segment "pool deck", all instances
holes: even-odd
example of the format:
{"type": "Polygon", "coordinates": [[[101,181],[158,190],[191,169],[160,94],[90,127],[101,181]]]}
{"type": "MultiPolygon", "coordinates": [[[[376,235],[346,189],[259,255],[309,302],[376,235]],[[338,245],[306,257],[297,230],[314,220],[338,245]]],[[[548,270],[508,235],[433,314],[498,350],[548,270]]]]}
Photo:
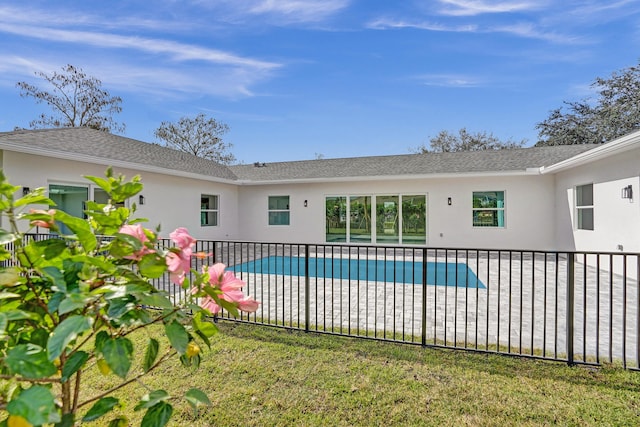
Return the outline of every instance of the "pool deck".
{"type": "MultiPolygon", "coordinates": [[[[262,302],[258,312],[249,316],[249,320],[257,319],[269,323],[351,335],[366,336],[421,343],[423,332],[427,344],[494,351],[497,345],[502,352],[564,359],[569,351],[567,344],[567,258],[525,257],[516,260],[496,259],[490,255],[486,257],[455,258],[457,262],[466,263],[487,288],[472,288],[380,282],[369,280],[308,278],[308,297],[306,291],[307,282],[304,277],[274,274],[240,272],[236,275],[246,282],[245,292],[262,302]],[[310,310],[304,313],[307,297],[310,310]],[[423,298],[426,306],[423,318],[423,298]]],[[[625,360],[630,366],[638,366],[638,343],[639,305],[637,271],[629,270],[626,277],[600,269],[599,278],[594,266],[577,263],[573,313],[573,350],[576,360],[603,361],[625,360]]],[[[434,263],[440,259],[428,259],[434,263]]]]}

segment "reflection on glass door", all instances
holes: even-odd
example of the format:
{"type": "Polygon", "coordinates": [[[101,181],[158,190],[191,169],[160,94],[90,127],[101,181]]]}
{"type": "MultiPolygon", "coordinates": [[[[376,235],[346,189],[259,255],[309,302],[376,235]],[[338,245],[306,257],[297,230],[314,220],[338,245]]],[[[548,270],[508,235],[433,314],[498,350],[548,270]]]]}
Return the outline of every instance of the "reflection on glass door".
{"type": "Polygon", "coordinates": [[[346,242],[347,232],[347,208],[346,197],[326,197],[326,242],[346,242]]]}
{"type": "Polygon", "coordinates": [[[426,244],[426,195],[402,195],[402,244],[426,244]]]}
{"type": "Polygon", "coordinates": [[[350,199],[350,226],[349,241],[356,243],[371,243],[371,196],[352,196],[350,199]]]}
{"type": "Polygon", "coordinates": [[[398,204],[399,196],[376,196],[376,233],[377,235],[376,242],[385,244],[392,243],[399,243],[399,213],[398,204]]]}
{"type": "MultiPolygon", "coordinates": [[[[88,199],[88,187],[73,186],[67,185],[49,184],[49,198],[56,204],[55,209],[61,210],[68,214],[82,219],[84,215],[84,204],[88,199]]],[[[71,232],[67,227],[62,224],[58,223],[58,226],[62,234],[70,234],[71,232]]]]}

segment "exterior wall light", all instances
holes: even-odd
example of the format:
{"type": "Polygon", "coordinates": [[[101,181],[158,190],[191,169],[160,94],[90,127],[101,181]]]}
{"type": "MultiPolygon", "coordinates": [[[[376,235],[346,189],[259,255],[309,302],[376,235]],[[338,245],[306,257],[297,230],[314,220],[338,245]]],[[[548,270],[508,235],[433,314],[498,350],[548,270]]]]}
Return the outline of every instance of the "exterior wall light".
{"type": "Polygon", "coordinates": [[[30,193],[30,188],[28,187],[24,187],[23,186],[22,191],[23,196],[25,196],[30,193]]]}
{"type": "Polygon", "coordinates": [[[626,187],[622,188],[622,192],[621,197],[624,199],[632,199],[633,197],[633,192],[632,185],[627,185],[626,187]]]}
{"type": "Polygon", "coordinates": [[[146,200],[144,196],[143,195],[139,195],[139,203],[140,205],[144,205],[146,200]]]}
{"type": "Polygon", "coordinates": [[[447,203],[450,207],[452,204],[452,198],[450,197],[449,198],[448,196],[447,203]]]}
{"type": "Polygon", "coordinates": [[[308,201],[306,200],[304,200],[304,207],[307,207],[308,205],[308,201]]]}

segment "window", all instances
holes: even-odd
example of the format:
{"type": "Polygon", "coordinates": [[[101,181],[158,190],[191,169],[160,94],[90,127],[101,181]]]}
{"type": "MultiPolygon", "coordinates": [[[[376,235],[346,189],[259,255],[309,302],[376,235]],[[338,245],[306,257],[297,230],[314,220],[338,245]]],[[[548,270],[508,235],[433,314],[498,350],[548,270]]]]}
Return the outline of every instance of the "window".
{"type": "Polygon", "coordinates": [[[394,194],[390,195],[363,195],[325,196],[325,214],[326,242],[332,242],[398,244],[426,244],[427,195],[409,195],[394,194]]]}
{"type": "Polygon", "coordinates": [[[377,243],[399,243],[399,196],[395,195],[390,196],[376,196],[376,221],[377,243]]]}
{"type": "Polygon", "coordinates": [[[269,196],[268,201],[268,220],[269,225],[290,225],[289,196],[269,196]]]}
{"type": "MultiPolygon", "coordinates": [[[[73,217],[84,218],[85,203],[89,198],[89,188],[84,186],[49,184],[49,197],[55,204],[55,208],[65,212],[73,217]]],[[[59,230],[63,234],[69,234],[72,232],[64,224],[58,223],[59,230]]]]}
{"type": "Polygon", "coordinates": [[[350,216],[349,214],[350,221],[349,225],[350,231],[350,236],[349,241],[353,243],[371,243],[371,196],[351,196],[350,199],[350,216]]]}
{"type": "Polygon", "coordinates": [[[402,201],[402,242],[405,244],[426,244],[426,195],[403,195],[401,199],[402,201]]]}
{"type": "Polygon", "coordinates": [[[327,197],[325,205],[326,207],[326,242],[347,242],[347,206],[346,197],[339,197],[327,197]]]}
{"type": "Polygon", "coordinates": [[[201,226],[218,226],[218,196],[214,195],[201,195],[201,211],[200,220],[201,226]]]}
{"type": "Polygon", "coordinates": [[[587,185],[576,186],[576,209],[577,229],[584,230],[594,230],[594,219],[593,184],[587,184],[587,185]]]}
{"type": "Polygon", "coordinates": [[[498,227],[502,228],[505,226],[504,213],[504,191],[486,191],[484,192],[473,192],[472,200],[473,212],[473,227],[498,227]]]}
{"type": "MultiPolygon", "coordinates": [[[[94,188],[94,199],[93,197],[94,202],[101,204],[108,204],[110,200],[108,195],[107,192],[100,188],[94,188]]],[[[113,206],[118,207],[125,207],[125,203],[124,202],[121,202],[113,204],[113,206]]]]}

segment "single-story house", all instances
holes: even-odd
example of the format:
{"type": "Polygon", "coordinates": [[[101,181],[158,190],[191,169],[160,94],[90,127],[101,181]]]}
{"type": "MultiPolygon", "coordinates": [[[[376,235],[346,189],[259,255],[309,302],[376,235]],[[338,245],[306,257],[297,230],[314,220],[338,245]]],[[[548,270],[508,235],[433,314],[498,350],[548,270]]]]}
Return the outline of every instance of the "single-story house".
{"type": "Polygon", "coordinates": [[[198,239],[262,241],[284,243],[347,243],[458,248],[640,252],[640,130],[603,145],[578,145],[475,152],[435,153],[261,163],[227,166],[165,147],[86,128],[0,132],[0,165],[12,183],[27,188],[45,187],[60,209],[81,217],[84,200],[105,201],[103,191],[82,177],[86,175],[102,176],[107,166],[127,176],[141,175],[145,190],[135,200],[138,216],[149,218],[149,228],[160,224],[164,234],[183,225],[198,239]]]}

